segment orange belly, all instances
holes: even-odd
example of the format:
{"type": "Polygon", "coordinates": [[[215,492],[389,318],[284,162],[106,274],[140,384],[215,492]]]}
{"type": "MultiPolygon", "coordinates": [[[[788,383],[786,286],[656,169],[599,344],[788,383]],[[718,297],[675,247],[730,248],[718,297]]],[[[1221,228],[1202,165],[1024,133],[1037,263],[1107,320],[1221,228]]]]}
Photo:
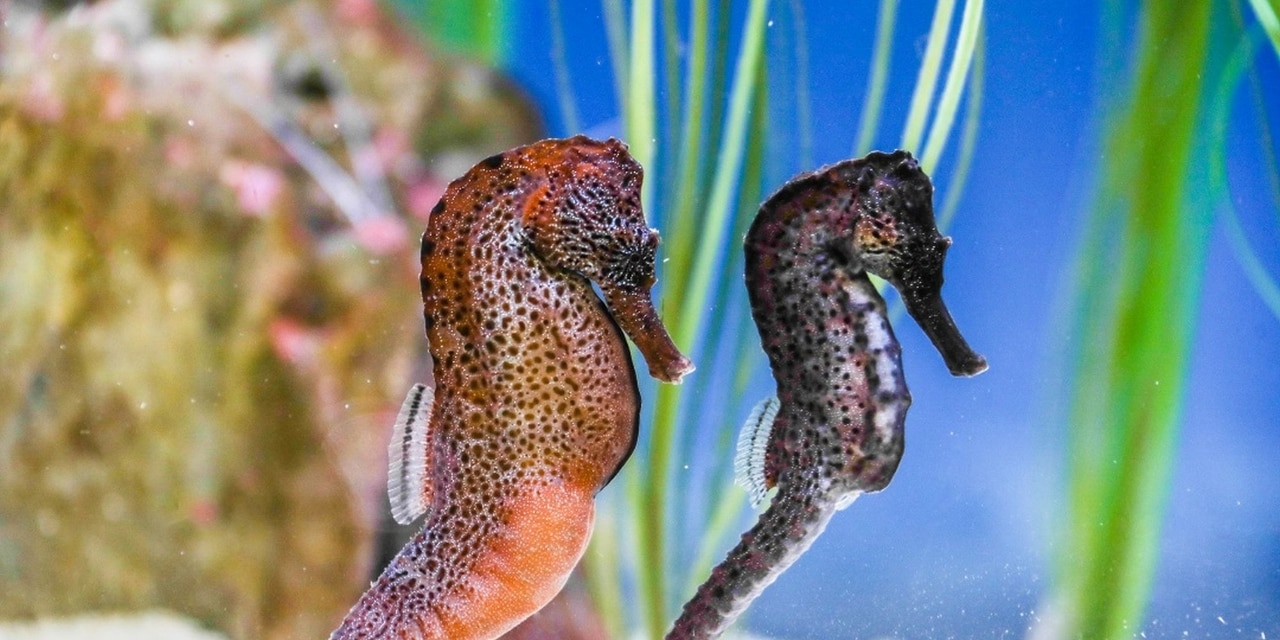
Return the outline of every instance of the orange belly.
{"type": "Polygon", "coordinates": [[[491,528],[483,537],[457,537],[466,524],[430,517],[424,529],[393,561],[358,602],[331,638],[335,640],[493,640],[548,604],[562,588],[589,542],[594,517],[593,490],[554,480],[541,483],[525,483],[501,501],[502,525],[491,528]],[[421,546],[422,540],[432,539],[437,552],[448,546],[451,552],[432,554],[421,546]],[[431,589],[431,585],[450,585],[442,589],[431,589]]]}
{"type": "Polygon", "coordinates": [[[560,591],[585,550],[593,527],[594,509],[592,492],[558,484],[548,484],[525,489],[512,500],[508,524],[493,535],[464,582],[465,587],[448,594],[434,607],[439,617],[440,638],[450,640],[476,640],[497,638],[543,607],[560,591]]]}

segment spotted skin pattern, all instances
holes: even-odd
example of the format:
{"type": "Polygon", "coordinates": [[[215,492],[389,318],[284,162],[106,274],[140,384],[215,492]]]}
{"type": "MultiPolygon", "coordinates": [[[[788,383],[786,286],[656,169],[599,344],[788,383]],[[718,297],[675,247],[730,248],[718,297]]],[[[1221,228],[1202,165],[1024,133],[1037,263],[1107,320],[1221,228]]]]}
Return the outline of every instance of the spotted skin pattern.
{"type": "Polygon", "coordinates": [[[332,639],[494,639],[545,605],[559,591],[584,550],[592,529],[594,496],[616,473],[634,448],[640,406],[637,383],[624,333],[634,340],[656,378],[675,383],[694,368],[672,343],[650,300],[658,233],[646,226],[639,198],[643,171],[619,141],[598,142],[581,136],[565,140],[547,140],[488,158],[448,187],[423,236],[421,288],[436,385],[428,436],[428,513],[422,530],[397,555],[333,634],[332,639]],[[592,291],[593,280],[601,288],[604,303],[592,291]]]}
{"type": "Polygon", "coordinates": [[[904,451],[904,420],[912,399],[902,374],[901,351],[888,320],[884,302],[865,272],[884,277],[901,293],[909,311],[933,341],[953,374],[971,376],[986,370],[986,361],[967,346],[943,305],[941,295],[943,258],[951,240],[938,234],[932,210],[932,184],[909,153],[875,153],[795,177],[763,204],[745,240],[746,278],[753,314],[776,381],[780,409],[769,434],[764,463],[766,486],[778,488],[769,507],[686,605],[668,638],[679,640],[717,638],[756,596],[806,551],[836,512],[862,493],[882,490],[892,479],[904,451]]]}

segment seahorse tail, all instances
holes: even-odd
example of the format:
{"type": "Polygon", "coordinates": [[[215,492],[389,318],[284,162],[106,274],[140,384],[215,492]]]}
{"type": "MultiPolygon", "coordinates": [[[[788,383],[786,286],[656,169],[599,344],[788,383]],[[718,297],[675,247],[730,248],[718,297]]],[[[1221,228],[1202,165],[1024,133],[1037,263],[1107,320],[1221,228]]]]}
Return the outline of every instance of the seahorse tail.
{"type": "Polygon", "coordinates": [[[816,499],[813,491],[800,489],[790,490],[780,480],[779,489],[769,507],[716,568],[686,605],[667,636],[667,640],[707,640],[719,637],[739,616],[756,597],[804,553],[825,528],[836,509],[832,502],[816,499]]]}
{"type": "Polygon", "coordinates": [[[490,640],[497,638],[546,605],[561,590],[585,549],[593,526],[594,508],[592,492],[565,484],[552,483],[529,486],[504,503],[501,526],[482,536],[454,537],[457,522],[431,519],[394,559],[351,610],[329,640],[490,640]],[[458,558],[466,567],[451,566],[446,558],[458,558]],[[479,540],[468,546],[466,540],[479,540]]]}

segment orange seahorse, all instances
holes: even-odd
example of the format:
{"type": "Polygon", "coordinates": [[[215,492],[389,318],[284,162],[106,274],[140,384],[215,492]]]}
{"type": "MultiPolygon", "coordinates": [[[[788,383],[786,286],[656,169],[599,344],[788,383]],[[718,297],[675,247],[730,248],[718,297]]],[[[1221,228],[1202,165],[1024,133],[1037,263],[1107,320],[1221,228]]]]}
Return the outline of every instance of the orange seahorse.
{"type": "Polygon", "coordinates": [[[595,495],[615,475],[635,445],[640,403],[636,377],[623,333],[634,341],[657,379],[676,383],[694,367],[674,346],[650,299],[659,234],[646,225],[639,195],[644,173],[621,142],[578,138],[546,140],[487,158],[450,185],[431,216],[422,243],[421,289],[436,386],[415,386],[404,404],[392,442],[389,488],[395,519],[407,523],[426,513],[424,527],[389,564],[332,635],[332,639],[494,639],[545,605],[561,588],[585,549],[593,525],[595,495]],[[604,302],[593,293],[592,282],[599,286],[604,302]]]}
{"type": "Polygon", "coordinates": [[[866,274],[875,273],[899,290],[907,310],[933,342],[953,375],[973,376],[987,369],[985,359],[971,349],[956,327],[941,298],[944,256],[952,241],[940,235],[934,222],[931,181],[908,152],[897,151],[841,162],[792,179],[762,205],[745,239],[746,281],[753,314],[778,390],[755,409],[744,428],[735,467],[756,504],[770,487],[778,488],[767,509],[685,606],[667,640],[702,640],[718,637],[763,590],[807,550],[834,514],[862,493],[882,490],[891,480],[904,452],[904,422],[911,400],[902,371],[901,350],[890,325],[884,301],[866,274]]]}

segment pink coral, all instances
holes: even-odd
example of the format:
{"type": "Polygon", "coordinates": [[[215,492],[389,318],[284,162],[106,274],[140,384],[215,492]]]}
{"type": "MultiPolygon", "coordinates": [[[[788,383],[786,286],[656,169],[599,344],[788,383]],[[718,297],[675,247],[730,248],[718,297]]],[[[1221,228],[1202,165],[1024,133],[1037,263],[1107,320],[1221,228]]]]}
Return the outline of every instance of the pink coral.
{"type": "Polygon", "coordinates": [[[353,223],[355,237],[361,246],[372,253],[379,255],[387,255],[399,252],[408,246],[409,233],[403,221],[390,214],[385,214],[358,221],[353,223]]]}
{"type": "Polygon", "coordinates": [[[235,191],[238,205],[245,213],[259,217],[268,215],[284,187],[285,181],[279,169],[262,164],[246,162],[232,159],[224,163],[219,172],[219,178],[226,185],[235,191]]]}

